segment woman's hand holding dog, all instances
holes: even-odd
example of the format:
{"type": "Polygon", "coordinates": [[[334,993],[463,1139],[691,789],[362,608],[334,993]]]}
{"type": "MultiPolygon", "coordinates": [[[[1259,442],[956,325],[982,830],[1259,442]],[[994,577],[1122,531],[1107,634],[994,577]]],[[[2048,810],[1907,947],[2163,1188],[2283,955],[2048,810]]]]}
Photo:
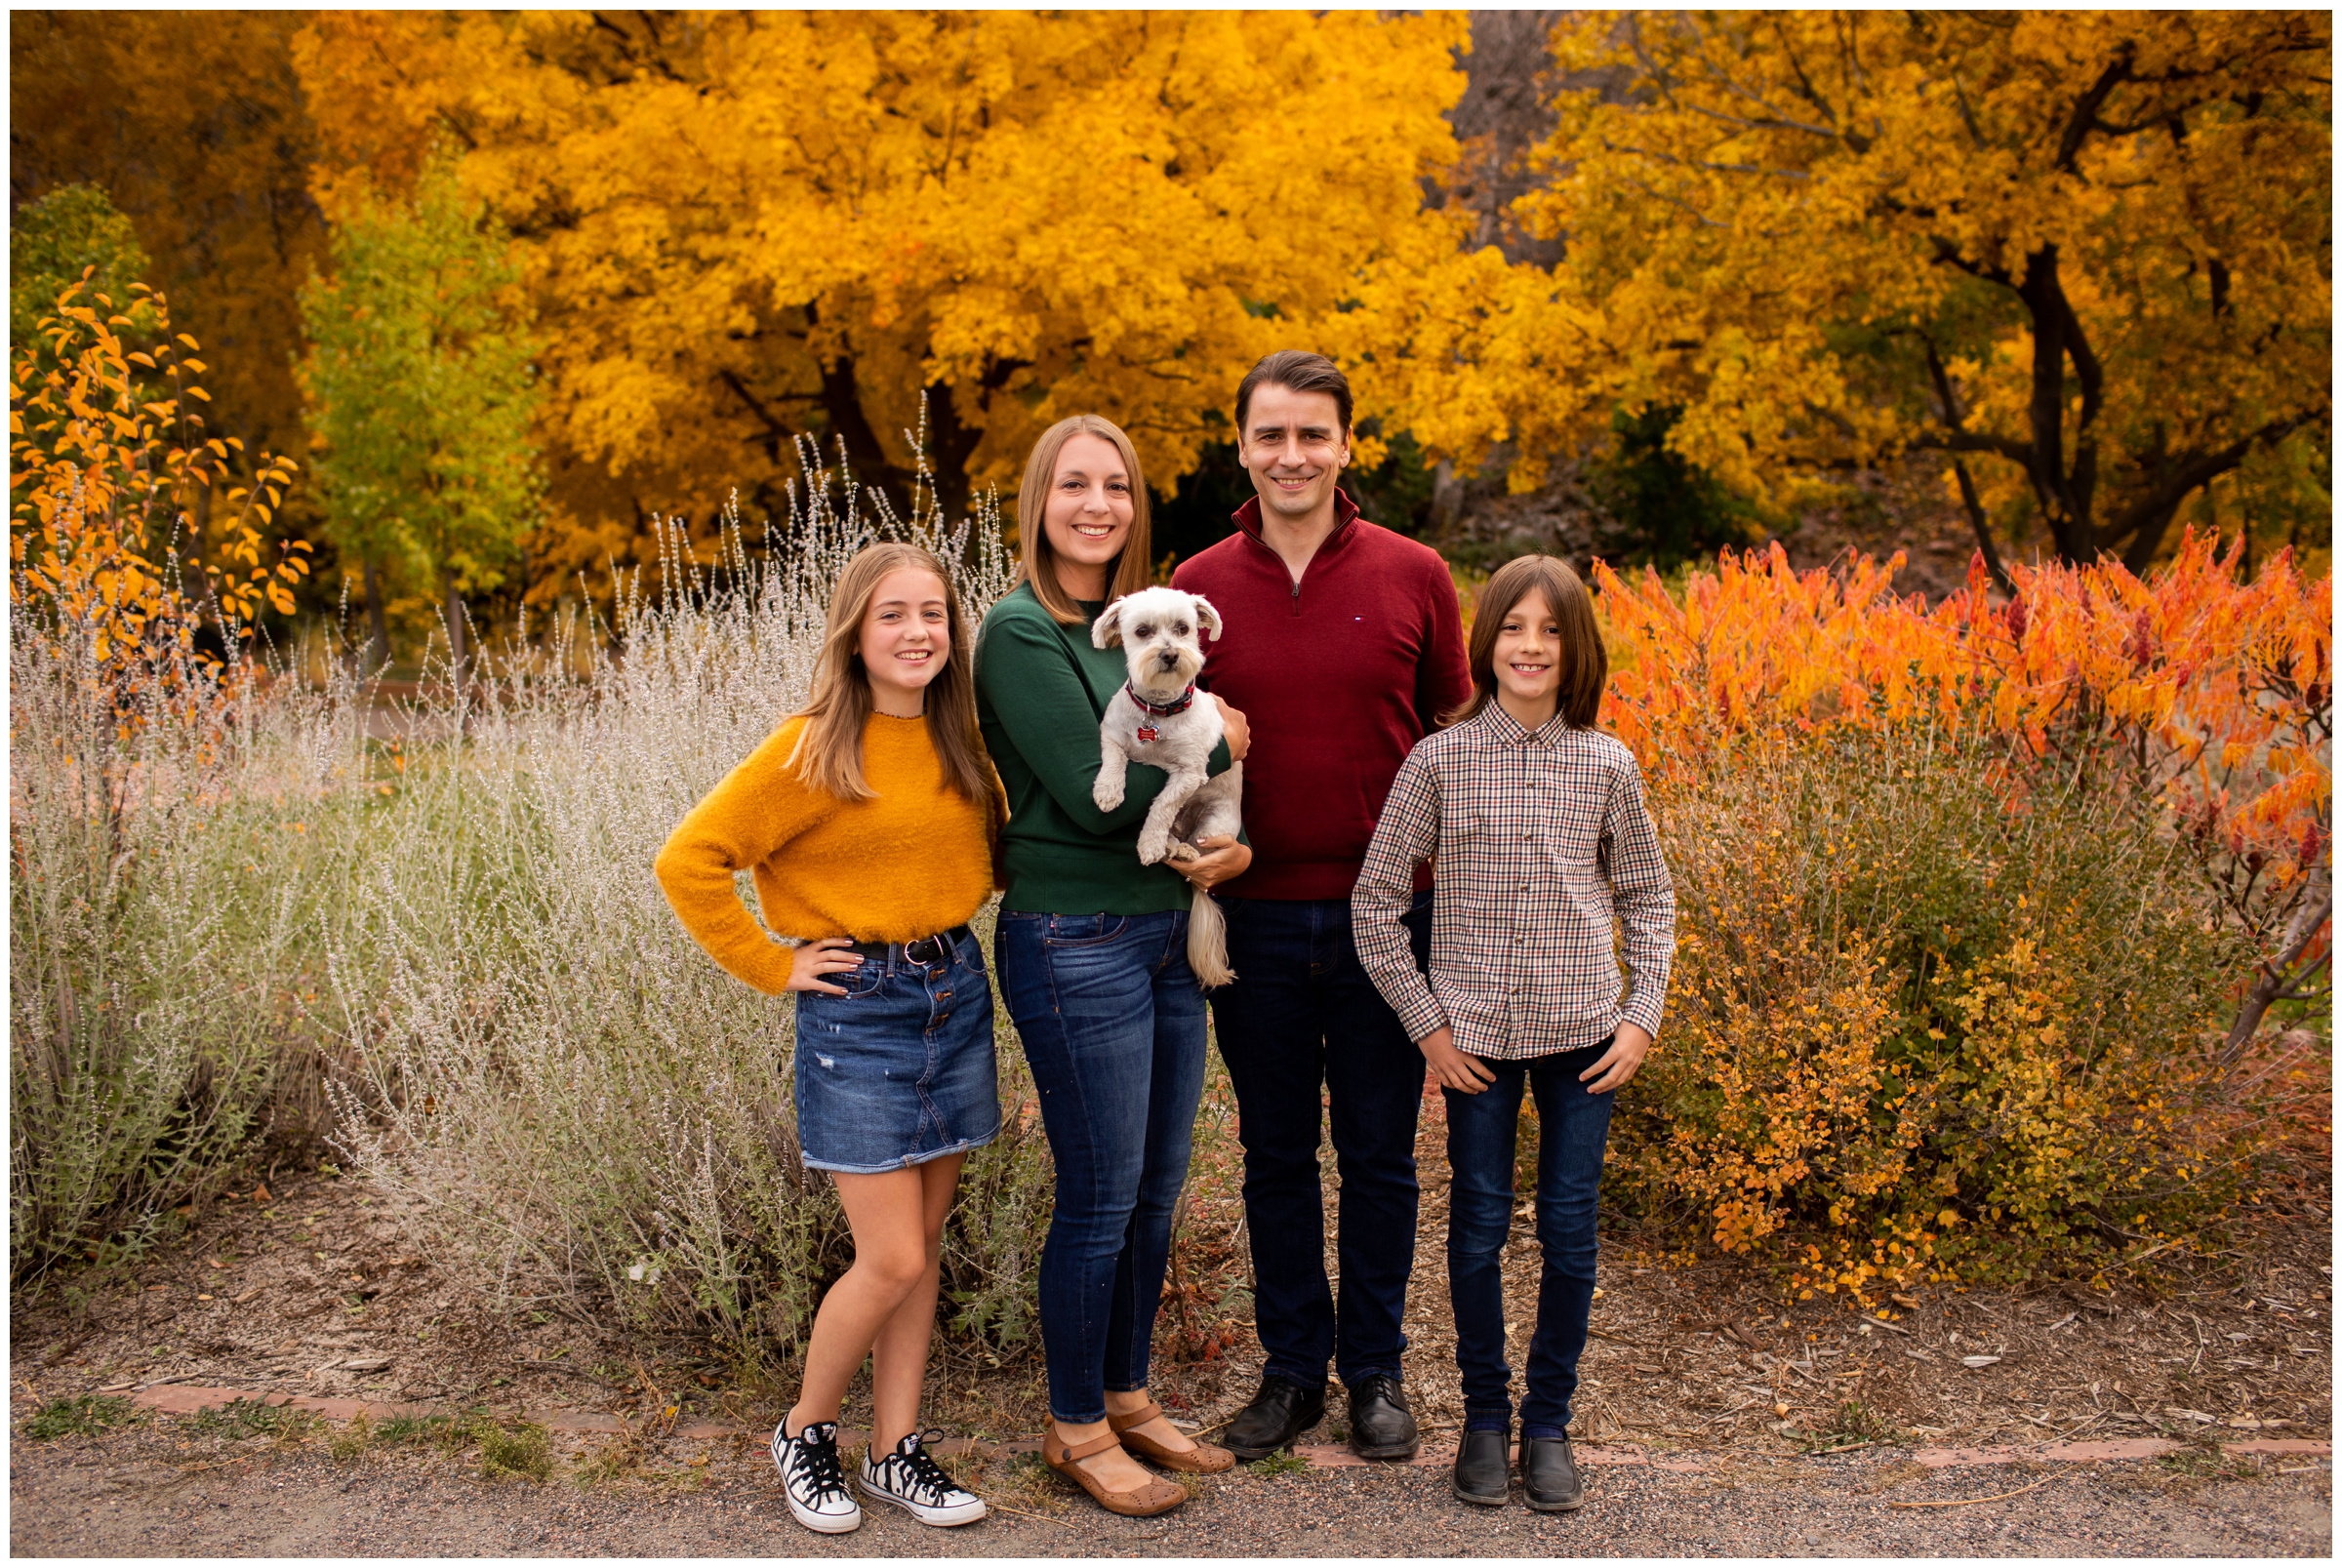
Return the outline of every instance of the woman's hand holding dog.
{"type": "Polygon", "coordinates": [[[1194,860],[1169,863],[1196,888],[1204,891],[1240,875],[1251,864],[1253,853],[1249,846],[1239,843],[1233,835],[1220,834],[1202,837],[1194,844],[1200,855],[1194,860]]]}
{"type": "Polygon", "coordinates": [[[863,963],[861,955],[852,950],[851,938],[832,937],[802,943],[793,949],[788,989],[794,991],[812,991],[840,996],[847,994],[844,987],[824,982],[823,976],[855,970],[863,963]]]}
{"type": "Polygon", "coordinates": [[[1212,699],[1220,710],[1232,761],[1242,762],[1249,748],[1249,729],[1244,714],[1214,694],[1212,699]]]}
{"type": "Polygon", "coordinates": [[[1479,1060],[1461,1051],[1454,1045],[1452,1029],[1443,1025],[1418,1043],[1433,1076],[1443,1087],[1467,1094],[1478,1094],[1494,1081],[1494,1072],[1479,1060]]]}

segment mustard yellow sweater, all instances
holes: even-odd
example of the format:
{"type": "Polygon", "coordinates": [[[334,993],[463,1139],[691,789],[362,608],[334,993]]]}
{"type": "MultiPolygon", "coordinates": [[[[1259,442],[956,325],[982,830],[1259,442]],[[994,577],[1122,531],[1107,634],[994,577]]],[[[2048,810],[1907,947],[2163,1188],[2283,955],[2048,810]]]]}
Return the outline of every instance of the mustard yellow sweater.
{"type": "Polygon", "coordinates": [[[685,928],[733,976],[769,994],[786,990],[792,954],[758,928],[736,893],[735,873],[750,867],[765,922],[774,932],[803,940],[841,936],[864,942],[907,942],[944,932],[968,920],[991,891],[992,875],[985,803],[970,801],[949,787],[924,720],[873,714],[864,732],[864,777],[878,798],[851,803],[809,786],[787,765],[806,721],[793,716],[721,782],[675,828],[655,863],[658,879],[685,928]]]}

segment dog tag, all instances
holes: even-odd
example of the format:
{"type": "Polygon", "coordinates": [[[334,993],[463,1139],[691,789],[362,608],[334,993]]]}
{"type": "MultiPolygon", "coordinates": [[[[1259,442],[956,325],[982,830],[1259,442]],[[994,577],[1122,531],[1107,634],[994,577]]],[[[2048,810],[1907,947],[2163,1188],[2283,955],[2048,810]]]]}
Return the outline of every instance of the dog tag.
{"type": "Polygon", "coordinates": [[[1142,743],[1153,743],[1159,738],[1159,731],[1154,725],[1141,725],[1136,732],[1136,738],[1142,743]]]}

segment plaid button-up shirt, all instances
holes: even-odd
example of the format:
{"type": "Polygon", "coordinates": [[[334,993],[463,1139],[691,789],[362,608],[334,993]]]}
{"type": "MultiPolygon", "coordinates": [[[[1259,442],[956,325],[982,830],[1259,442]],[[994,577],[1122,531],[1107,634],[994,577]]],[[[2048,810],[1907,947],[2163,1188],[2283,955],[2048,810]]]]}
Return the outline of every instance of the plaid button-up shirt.
{"type": "Polygon", "coordinates": [[[1395,775],[1353,895],[1353,937],[1362,964],[1414,1041],[1449,1025],[1459,1050],[1484,1059],[1522,1059],[1597,1044],[1624,1019],[1658,1032],[1675,940],[1674,893],[1631,751],[1607,733],[1570,728],[1558,717],[1532,733],[1492,701],[1477,715],[1421,741],[1395,775]],[[1416,970],[1400,916],[1411,905],[1413,866],[1436,856],[1430,976],[1416,970]],[[1626,995],[1614,951],[1614,920],[1623,922],[1632,991],[1626,995]]]}

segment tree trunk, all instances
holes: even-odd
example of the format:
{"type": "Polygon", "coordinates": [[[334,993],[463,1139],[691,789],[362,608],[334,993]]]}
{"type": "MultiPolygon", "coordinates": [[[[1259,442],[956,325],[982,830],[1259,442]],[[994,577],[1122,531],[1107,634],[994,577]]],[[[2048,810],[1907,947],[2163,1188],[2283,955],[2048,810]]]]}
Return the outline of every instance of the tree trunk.
{"type": "Polygon", "coordinates": [[[368,556],[363,562],[363,586],[366,599],[369,633],[367,660],[370,675],[378,679],[389,664],[389,645],[380,571],[375,560],[368,556]]]}

